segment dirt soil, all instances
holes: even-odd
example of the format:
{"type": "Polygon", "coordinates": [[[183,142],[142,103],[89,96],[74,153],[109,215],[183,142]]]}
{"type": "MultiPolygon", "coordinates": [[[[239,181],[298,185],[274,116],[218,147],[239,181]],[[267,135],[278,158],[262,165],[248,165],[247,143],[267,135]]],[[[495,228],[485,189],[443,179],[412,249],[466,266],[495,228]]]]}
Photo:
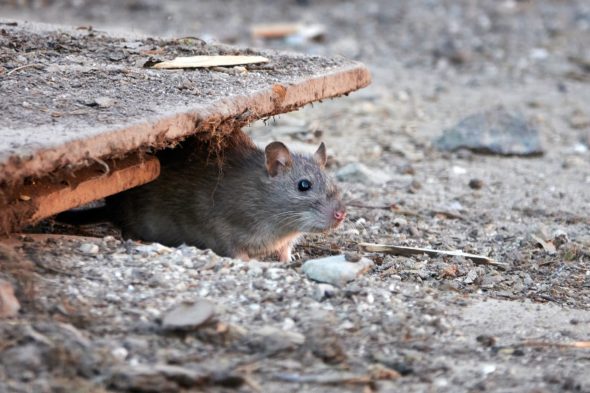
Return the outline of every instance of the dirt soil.
{"type": "Polygon", "coordinates": [[[535,392],[590,391],[590,116],[590,7],[586,1],[362,1],[198,2],[131,0],[121,2],[48,0],[3,3],[0,12],[5,17],[92,26],[99,30],[126,30],[168,37],[198,36],[206,40],[327,55],[342,54],[371,66],[373,85],[348,97],[325,102],[245,129],[260,144],[276,139],[306,151],[325,141],[331,156],[329,170],[336,174],[347,164],[364,164],[369,170],[365,176],[340,176],[349,209],[343,228],[326,236],[306,235],[292,264],[235,261],[189,247],[171,248],[121,240],[116,236],[90,237],[38,234],[16,236],[2,248],[3,278],[12,282],[22,307],[19,315],[0,322],[0,391],[18,392],[79,391],[121,391],[406,392],[535,392]],[[434,147],[435,139],[461,119],[499,105],[521,113],[541,132],[545,154],[532,157],[481,155],[467,151],[441,152],[434,147]],[[481,253],[509,266],[477,265],[465,257],[404,257],[360,252],[375,261],[375,268],[340,288],[310,281],[299,268],[306,259],[345,252],[357,254],[359,241],[481,253]],[[314,41],[298,37],[273,41],[253,39],[248,30],[255,23],[298,21],[325,26],[325,36],[314,41]],[[182,330],[169,328],[169,311],[183,302],[206,299],[214,305],[213,317],[204,305],[193,310],[194,326],[182,330]],[[31,275],[9,266],[20,266],[29,260],[31,275]]]}

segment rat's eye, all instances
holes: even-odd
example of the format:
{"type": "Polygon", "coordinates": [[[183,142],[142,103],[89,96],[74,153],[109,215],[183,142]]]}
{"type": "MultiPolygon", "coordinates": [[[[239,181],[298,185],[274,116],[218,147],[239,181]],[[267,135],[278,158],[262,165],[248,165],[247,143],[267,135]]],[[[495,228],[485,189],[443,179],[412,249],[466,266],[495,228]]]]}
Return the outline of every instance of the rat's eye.
{"type": "Polygon", "coordinates": [[[306,179],[303,179],[298,182],[298,187],[299,191],[304,192],[305,192],[311,189],[312,185],[311,181],[306,179]]]}

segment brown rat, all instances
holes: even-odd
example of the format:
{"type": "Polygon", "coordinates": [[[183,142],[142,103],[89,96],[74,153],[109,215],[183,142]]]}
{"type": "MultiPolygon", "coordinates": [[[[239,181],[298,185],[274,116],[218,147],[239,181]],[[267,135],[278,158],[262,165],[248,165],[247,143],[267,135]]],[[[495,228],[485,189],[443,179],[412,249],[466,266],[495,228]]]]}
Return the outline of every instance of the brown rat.
{"type": "Polygon", "coordinates": [[[335,183],[325,172],[326,150],[323,142],[312,157],[290,152],[282,142],[272,142],[263,150],[256,147],[248,137],[226,149],[220,164],[201,155],[190,160],[163,166],[160,177],[153,182],[107,198],[106,210],[110,220],[121,227],[124,237],[158,242],[170,246],[185,244],[211,249],[220,255],[244,259],[259,258],[275,254],[282,261],[290,261],[292,247],[303,232],[324,232],[336,227],[344,220],[346,213],[335,183]]]}

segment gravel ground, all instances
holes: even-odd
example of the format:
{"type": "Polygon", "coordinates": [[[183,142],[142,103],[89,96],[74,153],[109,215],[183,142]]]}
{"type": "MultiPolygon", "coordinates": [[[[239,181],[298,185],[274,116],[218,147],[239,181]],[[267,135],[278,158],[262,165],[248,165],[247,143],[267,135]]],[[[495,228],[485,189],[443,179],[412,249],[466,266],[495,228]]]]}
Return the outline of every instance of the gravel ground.
{"type": "Polygon", "coordinates": [[[170,37],[191,36],[243,45],[283,49],[322,55],[344,55],[368,63],[375,78],[372,86],[357,93],[249,126],[246,130],[261,145],[276,138],[305,151],[325,140],[330,154],[329,170],[339,177],[350,209],[342,229],[325,236],[307,236],[296,249],[296,259],[290,266],[273,262],[244,262],[223,258],[190,247],[170,248],[120,240],[110,228],[86,228],[86,233],[113,233],[103,238],[48,234],[17,235],[2,247],[3,277],[13,283],[22,308],[19,314],[0,323],[0,391],[250,391],[543,392],[590,391],[590,349],[590,150],[590,8],[585,1],[442,1],[360,2],[308,1],[199,3],[198,8],[176,0],[164,3],[144,0],[116,2],[55,0],[1,5],[3,17],[94,26],[98,30],[126,30],[170,37]],[[436,138],[467,116],[501,106],[520,114],[539,132],[545,153],[533,156],[482,155],[466,150],[447,152],[436,149],[436,138]],[[339,287],[310,281],[300,269],[305,260],[341,253],[372,259],[375,268],[339,287]],[[359,251],[360,241],[463,251],[488,256],[506,265],[477,264],[464,257],[393,256],[359,251]],[[297,20],[326,27],[322,39],[261,40],[248,35],[252,24],[297,20]],[[177,320],[174,311],[190,302],[188,321],[177,320]],[[30,275],[12,267],[21,259],[28,261],[30,275]]]}

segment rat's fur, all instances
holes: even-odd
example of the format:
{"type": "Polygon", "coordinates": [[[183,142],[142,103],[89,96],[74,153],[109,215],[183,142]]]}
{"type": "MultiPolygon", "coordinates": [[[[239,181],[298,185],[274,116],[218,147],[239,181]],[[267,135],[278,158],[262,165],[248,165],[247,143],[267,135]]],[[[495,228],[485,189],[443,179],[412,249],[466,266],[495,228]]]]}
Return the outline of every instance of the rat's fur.
{"type": "Polygon", "coordinates": [[[163,168],[160,177],[153,182],[108,198],[107,207],[110,220],[120,226],[125,237],[157,242],[172,246],[184,244],[211,249],[220,255],[244,259],[265,257],[277,253],[281,261],[290,261],[292,245],[303,232],[324,232],[339,225],[345,213],[336,184],[323,172],[326,157],[323,143],[313,157],[292,153],[280,142],[273,142],[263,151],[254,146],[250,141],[231,146],[225,152],[221,165],[213,160],[195,157],[188,161],[172,163],[163,168]],[[312,188],[304,193],[298,189],[298,182],[303,179],[311,180],[312,188]],[[338,212],[342,217],[334,218],[338,212]]]}

